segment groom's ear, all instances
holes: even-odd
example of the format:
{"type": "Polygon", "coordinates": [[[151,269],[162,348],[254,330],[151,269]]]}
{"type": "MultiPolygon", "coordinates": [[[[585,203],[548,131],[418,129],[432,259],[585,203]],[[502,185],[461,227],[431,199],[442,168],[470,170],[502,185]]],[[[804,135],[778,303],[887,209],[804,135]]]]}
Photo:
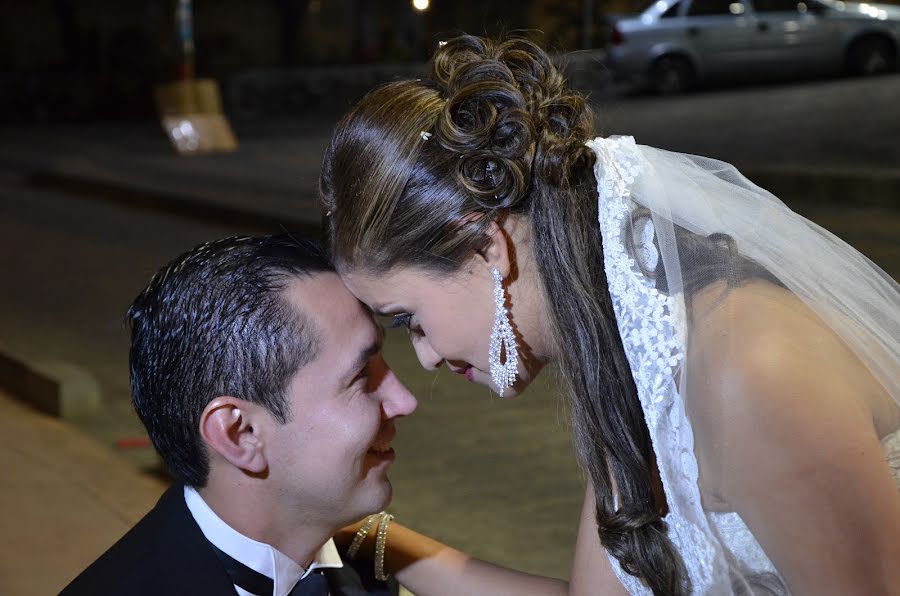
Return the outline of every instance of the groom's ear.
{"type": "Polygon", "coordinates": [[[234,397],[222,396],[212,400],[203,411],[200,421],[200,432],[207,446],[232,465],[248,473],[256,475],[264,473],[269,468],[263,447],[259,425],[254,426],[254,418],[264,414],[260,406],[234,397]]]}

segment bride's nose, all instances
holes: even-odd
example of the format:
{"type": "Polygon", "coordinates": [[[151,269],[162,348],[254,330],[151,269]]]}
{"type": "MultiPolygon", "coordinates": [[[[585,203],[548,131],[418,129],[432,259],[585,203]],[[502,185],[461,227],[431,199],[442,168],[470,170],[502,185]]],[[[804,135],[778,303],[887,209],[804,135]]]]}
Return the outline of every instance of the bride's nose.
{"type": "Polygon", "coordinates": [[[435,370],[441,365],[443,358],[437,354],[425,337],[413,337],[412,342],[414,349],[422,367],[427,370],[435,370]]]}

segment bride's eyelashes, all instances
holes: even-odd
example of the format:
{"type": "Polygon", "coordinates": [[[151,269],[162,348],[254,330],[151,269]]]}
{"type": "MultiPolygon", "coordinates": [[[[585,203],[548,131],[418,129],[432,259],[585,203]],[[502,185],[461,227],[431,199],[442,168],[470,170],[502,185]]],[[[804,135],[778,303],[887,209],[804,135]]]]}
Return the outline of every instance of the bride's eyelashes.
{"type": "Polygon", "coordinates": [[[390,328],[406,327],[408,331],[410,329],[412,318],[412,314],[408,313],[401,313],[394,316],[390,325],[390,328]]]}
{"type": "Polygon", "coordinates": [[[425,335],[424,330],[418,325],[413,323],[413,314],[409,313],[402,313],[394,316],[389,327],[392,328],[396,328],[401,327],[405,328],[410,335],[411,338],[422,337],[425,335]]]}

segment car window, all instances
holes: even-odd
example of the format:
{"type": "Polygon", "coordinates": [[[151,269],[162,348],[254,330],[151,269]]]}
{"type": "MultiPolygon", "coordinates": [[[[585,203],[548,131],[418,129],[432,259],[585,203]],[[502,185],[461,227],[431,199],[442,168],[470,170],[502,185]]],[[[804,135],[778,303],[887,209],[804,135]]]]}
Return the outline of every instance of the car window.
{"type": "Polygon", "coordinates": [[[681,4],[680,2],[676,2],[666,10],[666,11],[662,13],[661,18],[670,18],[678,16],[679,9],[681,4]]]}
{"type": "Polygon", "coordinates": [[[765,13],[766,12],[806,12],[807,5],[803,2],[796,0],[753,0],[755,12],[765,13]]]}
{"type": "Polygon", "coordinates": [[[688,11],[689,16],[728,15],[740,15],[744,13],[744,7],[741,2],[733,0],[693,0],[688,11]]]}

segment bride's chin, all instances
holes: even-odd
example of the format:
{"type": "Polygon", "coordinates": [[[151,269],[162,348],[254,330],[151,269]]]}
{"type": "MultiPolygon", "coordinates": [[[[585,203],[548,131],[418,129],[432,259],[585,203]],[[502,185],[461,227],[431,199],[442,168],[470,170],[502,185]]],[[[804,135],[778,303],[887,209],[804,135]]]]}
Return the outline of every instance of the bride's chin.
{"type": "MultiPolygon", "coordinates": [[[[518,377],[513,387],[507,388],[500,395],[500,397],[505,400],[513,400],[521,397],[525,392],[530,383],[526,380],[518,377]]],[[[491,382],[490,386],[496,393],[497,389],[491,382]]]]}
{"type": "Polygon", "coordinates": [[[493,382],[491,375],[487,372],[474,368],[470,368],[467,372],[466,378],[471,382],[485,386],[504,399],[515,399],[521,396],[530,384],[530,380],[522,377],[517,377],[516,382],[513,387],[505,389],[502,393],[498,392],[498,388],[493,382]]]}

